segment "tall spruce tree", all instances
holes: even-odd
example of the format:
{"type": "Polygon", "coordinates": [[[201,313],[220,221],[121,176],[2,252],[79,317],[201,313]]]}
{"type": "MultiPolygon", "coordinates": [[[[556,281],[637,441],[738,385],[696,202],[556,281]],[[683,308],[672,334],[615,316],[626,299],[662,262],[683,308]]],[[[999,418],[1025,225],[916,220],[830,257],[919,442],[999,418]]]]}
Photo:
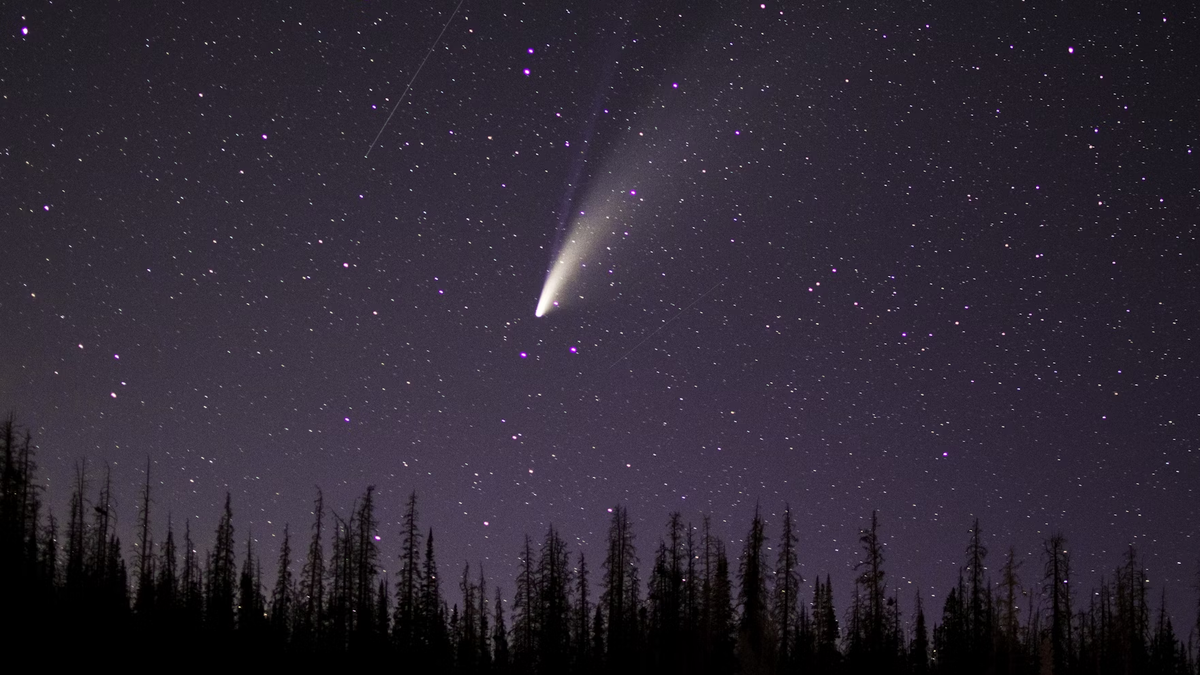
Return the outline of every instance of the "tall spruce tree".
{"type": "Polygon", "coordinates": [[[147,457],[145,476],[138,524],[137,575],[134,610],[140,617],[147,618],[151,616],[155,607],[154,592],[156,587],[155,582],[153,545],[150,522],[150,461],[147,457]]]}
{"type": "Polygon", "coordinates": [[[1072,590],[1069,585],[1071,573],[1071,563],[1065,536],[1057,532],[1044,542],[1044,550],[1045,562],[1044,571],[1047,619],[1049,623],[1049,645],[1051,653],[1051,663],[1054,675],[1062,675],[1068,672],[1072,662],[1072,590]]]}
{"type": "Polygon", "coordinates": [[[289,528],[285,523],[283,540],[280,546],[275,584],[271,595],[270,608],[270,626],[273,638],[277,643],[286,644],[291,642],[296,589],[292,569],[292,557],[289,528]]]}
{"type": "Polygon", "coordinates": [[[996,599],[998,607],[997,617],[996,659],[997,673],[1015,673],[1024,667],[1023,651],[1021,644],[1020,619],[1020,606],[1022,590],[1019,572],[1022,562],[1017,558],[1015,548],[1010,546],[1000,576],[996,599]]]}
{"type": "Polygon", "coordinates": [[[913,637],[908,649],[909,672],[913,675],[924,675],[929,672],[930,666],[929,641],[928,629],[923,608],[923,601],[919,590],[915,598],[915,609],[913,637]]]}
{"type": "Polygon", "coordinates": [[[993,632],[991,593],[989,581],[985,575],[985,561],[988,551],[983,542],[978,518],[975,518],[971,531],[971,537],[966,552],[968,579],[968,596],[965,603],[969,642],[968,649],[968,668],[983,669],[994,660],[993,650],[995,639],[993,632]]]}
{"type": "Polygon", "coordinates": [[[477,668],[482,671],[488,670],[491,666],[491,641],[489,631],[489,625],[487,587],[486,580],[482,564],[480,564],[478,583],[476,589],[476,599],[477,603],[476,614],[478,625],[476,631],[476,644],[475,648],[477,668]]]}
{"type": "Polygon", "coordinates": [[[729,563],[724,544],[718,541],[715,547],[710,616],[710,638],[709,673],[725,673],[732,672],[736,664],[735,641],[735,632],[737,628],[737,620],[733,605],[733,586],[729,563]]]}
{"type": "Polygon", "coordinates": [[[470,563],[465,562],[459,586],[462,599],[462,612],[460,616],[460,624],[455,644],[455,665],[460,672],[474,672],[478,667],[478,620],[476,613],[478,607],[476,595],[479,589],[475,585],[471,575],[470,563]]]}
{"type": "Polygon", "coordinates": [[[67,532],[67,543],[64,575],[65,579],[65,594],[68,605],[80,606],[88,600],[87,595],[91,585],[86,562],[87,550],[86,500],[87,480],[84,465],[76,462],[72,493],[70,499],[67,532]]]}
{"type": "Polygon", "coordinates": [[[420,558],[421,535],[418,524],[417,496],[414,491],[408,499],[402,523],[401,538],[400,568],[395,587],[396,599],[393,624],[394,642],[403,659],[417,650],[420,632],[419,623],[420,590],[422,585],[420,558]]]}
{"type": "Polygon", "coordinates": [[[791,648],[797,640],[796,633],[799,621],[799,589],[803,581],[799,574],[796,547],[798,541],[795,532],[789,505],[785,505],[776,564],[774,587],[772,597],[772,614],[777,634],[778,653],[780,665],[785,671],[791,669],[794,660],[791,654],[791,648]]]}
{"type": "Polygon", "coordinates": [[[180,592],[182,596],[182,613],[183,629],[191,631],[197,630],[204,619],[204,594],[203,589],[204,577],[195,544],[190,535],[190,521],[185,521],[184,546],[184,565],[180,581],[180,592]]]}
{"type": "Polygon", "coordinates": [[[318,489],[314,503],[312,532],[304,565],[301,572],[295,628],[297,640],[303,649],[308,650],[315,648],[322,638],[322,630],[325,614],[325,566],[323,542],[324,516],[323,493],[318,489]]]}
{"type": "Polygon", "coordinates": [[[208,561],[208,569],[205,575],[206,579],[205,615],[206,623],[210,629],[220,633],[231,631],[235,623],[234,605],[236,594],[236,578],[237,573],[234,546],[234,529],[232,520],[231,497],[227,492],[224,508],[217,527],[214,545],[208,561]]]}
{"type": "Polygon", "coordinates": [[[540,553],[537,574],[538,604],[537,637],[538,661],[541,672],[556,673],[565,671],[569,666],[570,612],[570,602],[571,578],[568,552],[565,543],[551,524],[546,534],[540,553]]]}
{"type": "Polygon", "coordinates": [[[514,666],[519,670],[533,671],[536,667],[538,651],[537,647],[540,625],[538,573],[534,555],[532,539],[526,534],[522,550],[519,556],[520,564],[517,578],[513,609],[513,633],[512,656],[514,666]]]}
{"type": "Polygon", "coordinates": [[[376,603],[375,594],[379,571],[379,552],[376,535],[378,524],[374,511],[374,486],[368,486],[352,519],[350,531],[349,561],[351,565],[349,570],[350,592],[349,604],[352,618],[351,638],[370,650],[376,649],[382,637],[376,619],[376,603]]]}
{"type": "Polygon", "coordinates": [[[438,567],[435,556],[433,531],[431,527],[426,535],[422,574],[422,583],[419,612],[419,624],[422,630],[421,643],[423,650],[423,660],[427,668],[437,670],[449,667],[452,657],[451,643],[447,625],[447,614],[442,597],[438,567]]]}
{"type": "Polygon", "coordinates": [[[246,555],[239,578],[237,609],[237,629],[244,637],[251,640],[261,639],[265,620],[265,600],[262,589],[260,562],[254,554],[253,545],[253,537],[247,533],[246,555]]]}
{"type": "Polygon", "coordinates": [[[575,577],[574,600],[572,610],[572,626],[570,642],[573,648],[574,669],[578,672],[583,672],[592,666],[592,608],[589,598],[590,594],[589,583],[589,571],[583,551],[579,551],[578,556],[575,577]]]}
{"type": "Polygon", "coordinates": [[[838,642],[840,638],[840,628],[833,598],[832,584],[828,573],[824,583],[818,578],[814,585],[813,608],[815,647],[815,657],[818,671],[835,672],[841,662],[841,654],[838,649],[838,642]]]}
{"type": "Polygon", "coordinates": [[[867,671],[882,671],[894,669],[900,650],[890,617],[885,573],[883,568],[884,558],[883,544],[879,535],[878,512],[873,510],[869,528],[860,529],[860,540],[864,556],[855,568],[859,573],[855,583],[856,597],[852,610],[852,624],[846,657],[858,668],[867,671]]]}
{"type": "Polygon", "coordinates": [[[613,509],[613,515],[608,533],[606,557],[604,563],[605,573],[601,598],[607,622],[606,658],[609,668],[616,670],[630,668],[635,658],[635,650],[639,635],[640,588],[633,529],[624,506],[617,505],[613,509]]]}
{"type": "Polygon", "coordinates": [[[758,673],[771,671],[775,664],[774,649],[768,613],[767,563],[764,550],[766,542],[765,525],[759,509],[756,505],[755,513],[746,537],[739,570],[741,617],[739,627],[739,654],[742,673],[758,673]]]}
{"type": "Polygon", "coordinates": [[[492,626],[492,660],[494,671],[503,674],[508,673],[511,660],[508,637],[509,633],[506,625],[502,589],[498,584],[494,592],[495,593],[493,605],[494,616],[492,626]]]}

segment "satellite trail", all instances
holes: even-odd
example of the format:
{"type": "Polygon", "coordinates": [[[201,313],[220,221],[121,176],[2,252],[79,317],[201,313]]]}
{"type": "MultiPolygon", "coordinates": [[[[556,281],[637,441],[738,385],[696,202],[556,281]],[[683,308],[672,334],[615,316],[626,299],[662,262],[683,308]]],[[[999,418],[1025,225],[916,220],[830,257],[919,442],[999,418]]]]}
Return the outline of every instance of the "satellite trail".
{"type": "Polygon", "coordinates": [[[460,0],[442,30],[427,51],[424,57],[385,121],[363,157],[369,159],[369,154],[375,145],[406,95],[410,90],[421,70],[436,47],[461,7],[465,0],[460,0]]]}

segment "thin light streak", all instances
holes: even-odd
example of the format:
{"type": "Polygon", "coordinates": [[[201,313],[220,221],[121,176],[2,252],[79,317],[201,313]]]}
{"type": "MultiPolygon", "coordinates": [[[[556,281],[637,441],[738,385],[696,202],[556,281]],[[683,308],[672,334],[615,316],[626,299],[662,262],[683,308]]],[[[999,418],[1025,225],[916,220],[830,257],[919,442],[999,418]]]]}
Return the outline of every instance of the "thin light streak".
{"type": "Polygon", "coordinates": [[[374,139],[363,157],[369,159],[369,155],[406,95],[410,90],[421,70],[438,44],[461,7],[466,0],[460,0],[446,23],[434,42],[430,47],[411,78],[374,139]]]}

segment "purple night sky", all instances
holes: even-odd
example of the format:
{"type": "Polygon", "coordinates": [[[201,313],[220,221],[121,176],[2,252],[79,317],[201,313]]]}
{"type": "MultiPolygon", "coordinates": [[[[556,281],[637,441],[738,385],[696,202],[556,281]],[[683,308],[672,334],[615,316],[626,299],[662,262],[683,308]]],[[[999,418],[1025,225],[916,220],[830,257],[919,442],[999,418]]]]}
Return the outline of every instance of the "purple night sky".
{"type": "Polygon", "coordinates": [[[208,548],[226,492],[232,493],[239,557],[249,533],[271,569],[285,525],[306,538],[316,485],[339,514],[374,484],[386,570],[395,575],[402,501],[415,489],[446,577],[479,562],[508,595],[524,533],[539,541],[551,522],[599,568],[611,506],[628,505],[645,568],[671,511],[698,525],[705,513],[736,551],[758,503],[774,539],[785,502],[796,513],[803,577],[831,574],[839,609],[850,597],[859,528],[879,509],[889,583],[909,611],[918,588],[938,608],[962,565],[972,519],[979,516],[994,572],[1011,544],[1025,558],[1025,586],[1040,588],[1042,539],[1065,532],[1083,595],[1134,543],[1144,556],[1156,600],[1165,584],[1171,609],[1190,618],[1200,550],[1200,244],[1200,130],[1196,16],[1080,5],[930,3],[905,9],[826,3],[531,3],[466,1],[430,53],[455,3],[370,2],[218,8],[210,3],[10,3],[0,26],[0,408],[33,432],[48,505],[63,516],[75,464],[85,459],[94,486],[110,465],[128,554],[147,457],[151,464],[156,535],[186,518],[208,548]],[[534,318],[540,291],[575,217],[595,202],[605,219],[548,314],[534,318]],[[429,57],[368,155],[368,148],[428,51],[429,57]]]}

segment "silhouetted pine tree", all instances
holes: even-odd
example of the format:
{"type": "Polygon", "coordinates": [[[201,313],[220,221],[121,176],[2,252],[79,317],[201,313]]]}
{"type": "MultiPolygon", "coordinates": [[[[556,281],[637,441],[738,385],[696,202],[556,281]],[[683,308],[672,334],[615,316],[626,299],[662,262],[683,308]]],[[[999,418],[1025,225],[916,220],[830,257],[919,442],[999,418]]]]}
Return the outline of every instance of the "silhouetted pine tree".
{"type": "Polygon", "coordinates": [[[38,487],[35,481],[34,447],[28,429],[21,440],[14,418],[11,414],[0,427],[0,584],[4,585],[0,591],[0,630],[10,643],[20,645],[28,654],[36,651],[31,642],[36,636],[36,625],[41,618],[50,616],[50,609],[46,604],[53,600],[54,588],[45,584],[54,576],[54,567],[39,569],[39,510],[38,487]]]}
{"type": "Polygon", "coordinates": [[[957,583],[948,593],[944,602],[941,622],[934,629],[934,646],[940,673],[966,672],[968,668],[969,642],[969,628],[966,605],[967,588],[961,567],[957,583]]]}
{"type": "Polygon", "coordinates": [[[14,417],[10,414],[0,427],[0,489],[0,579],[13,579],[20,568],[21,556],[23,551],[22,538],[23,520],[20,516],[20,505],[23,488],[23,478],[19,469],[16,425],[14,417]]]}
{"type": "Polygon", "coordinates": [[[546,534],[540,553],[537,572],[538,605],[537,636],[538,662],[540,673],[560,673],[568,669],[570,653],[570,604],[569,600],[571,581],[568,552],[565,543],[551,524],[546,534]]]}
{"type": "Polygon", "coordinates": [[[998,607],[995,656],[996,672],[1005,675],[1015,675],[1028,667],[1021,636],[1019,605],[1022,595],[1021,583],[1018,574],[1021,563],[1016,557],[1015,548],[1010,546],[1004,565],[1001,570],[1000,581],[995,602],[998,607]]]}
{"type": "Polygon", "coordinates": [[[699,663],[699,649],[701,638],[701,617],[702,585],[698,564],[700,553],[696,540],[696,528],[689,522],[686,529],[685,544],[685,552],[683,604],[682,612],[683,634],[681,638],[687,657],[685,664],[686,669],[694,671],[699,663]]]}
{"type": "Polygon", "coordinates": [[[378,567],[379,553],[376,536],[378,525],[374,512],[373,486],[368,486],[357,510],[352,517],[350,531],[350,577],[351,639],[357,643],[361,643],[365,651],[375,652],[382,646],[385,634],[379,632],[384,626],[377,625],[375,594],[379,571],[378,567]]]}
{"type": "Polygon", "coordinates": [[[87,482],[83,464],[77,463],[75,467],[75,478],[69,506],[69,516],[67,530],[67,543],[65,567],[65,593],[70,616],[77,616],[80,610],[89,601],[88,592],[89,583],[86,566],[87,535],[86,514],[86,498],[87,482]]]}
{"type": "Polygon", "coordinates": [[[890,614],[894,606],[894,598],[890,606],[887,596],[886,579],[883,567],[884,558],[882,542],[879,537],[878,511],[872,511],[870,528],[860,530],[860,539],[863,549],[863,559],[855,566],[859,573],[855,585],[856,598],[852,610],[852,621],[846,654],[850,666],[858,672],[887,672],[895,669],[900,652],[899,636],[895,635],[890,614]]]}
{"type": "Polygon", "coordinates": [[[453,656],[447,622],[447,612],[441,595],[440,580],[434,550],[433,530],[429,529],[427,537],[423,565],[419,613],[419,625],[422,629],[421,642],[425,667],[431,670],[444,670],[450,667],[453,656]]]}
{"type": "Polygon", "coordinates": [[[179,619],[180,610],[179,603],[179,582],[177,550],[174,538],[172,517],[168,515],[167,533],[164,541],[160,546],[156,572],[154,598],[156,615],[163,626],[172,627],[179,619]]]}
{"type": "Polygon", "coordinates": [[[34,480],[35,463],[33,459],[34,449],[30,433],[27,429],[21,441],[14,417],[10,415],[0,427],[0,579],[9,580],[11,585],[5,599],[14,606],[28,607],[35,597],[30,593],[36,572],[39,500],[37,496],[38,488],[34,480]]]}
{"type": "Polygon", "coordinates": [[[134,610],[141,619],[148,619],[153,615],[156,605],[154,594],[156,588],[152,537],[150,523],[150,463],[147,457],[145,480],[143,488],[139,518],[137,550],[137,586],[135,595],[134,610]]]}
{"type": "Polygon", "coordinates": [[[606,557],[604,562],[605,574],[601,602],[605,609],[606,627],[606,659],[609,670],[624,671],[632,668],[637,656],[636,649],[639,637],[640,585],[638,579],[637,559],[632,528],[625,508],[619,505],[614,507],[608,535],[606,557]]]}
{"type": "Polygon", "coordinates": [[[491,642],[489,630],[487,587],[483,568],[480,564],[478,583],[476,589],[476,620],[478,624],[476,631],[475,655],[477,672],[485,672],[490,669],[492,661],[491,652],[491,642]]]}
{"type": "Polygon", "coordinates": [[[677,512],[670,515],[667,526],[667,540],[660,540],[650,578],[647,599],[649,619],[649,665],[652,670],[679,667],[683,657],[681,644],[684,579],[684,532],[681,516],[677,512]]]}
{"type": "Polygon", "coordinates": [[[727,555],[723,543],[718,541],[715,546],[713,579],[711,585],[711,601],[709,627],[710,650],[709,673],[731,673],[738,664],[735,649],[735,634],[737,623],[733,605],[733,588],[727,555]]]}
{"type": "Polygon", "coordinates": [[[1127,550],[1124,564],[1116,570],[1114,586],[1115,605],[1111,628],[1113,648],[1110,660],[1120,664],[1120,673],[1130,673],[1143,672],[1147,666],[1149,655],[1148,645],[1150,614],[1147,592],[1148,584],[1144,570],[1139,565],[1135,548],[1131,545],[1127,550]]]}
{"type": "Polygon", "coordinates": [[[476,594],[478,590],[470,576],[470,565],[468,561],[464,566],[459,586],[462,598],[462,604],[463,610],[460,616],[459,625],[455,642],[455,664],[458,671],[464,673],[474,672],[477,668],[478,655],[478,625],[476,613],[478,608],[476,594]]]}
{"type": "Polygon", "coordinates": [[[757,505],[750,529],[746,537],[739,570],[739,601],[741,612],[739,627],[738,654],[742,673],[764,673],[773,671],[775,663],[774,648],[768,614],[767,563],[764,552],[766,539],[765,525],[757,505]]]}
{"type": "Polygon", "coordinates": [[[990,584],[985,576],[985,559],[988,552],[982,541],[979,520],[975,518],[971,532],[971,538],[966,550],[967,570],[967,595],[964,605],[969,642],[967,646],[967,667],[973,670],[983,670],[995,661],[993,651],[995,639],[993,628],[990,584]]]}
{"type": "Polygon", "coordinates": [[[1151,675],[1184,675],[1190,673],[1191,669],[1186,652],[1179,643],[1174,631],[1171,619],[1167,612],[1167,595],[1165,587],[1162,591],[1159,611],[1154,632],[1150,641],[1148,667],[1147,672],[1151,675]]]}
{"type": "Polygon", "coordinates": [[[260,562],[254,555],[252,535],[247,534],[246,555],[239,578],[239,586],[237,610],[237,629],[244,638],[250,640],[262,640],[265,632],[265,600],[262,589],[260,562]]]}
{"type": "Polygon", "coordinates": [[[1073,659],[1072,630],[1072,590],[1069,585],[1071,573],[1070,557],[1066,547],[1066,538],[1060,533],[1056,533],[1044,542],[1045,568],[1045,587],[1047,619],[1049,623],[1049,643],[1051,672],[1055,675],[1064,675],[1069,672],[1073,659]]]}
{"type": "Polygon", "coordinates": [[[278,558],[276,578],[270,601],[269,622],[272,638],[277,644],[288,644],[292,639],[293,617],[296,602],[295,598],[296,594],[295,584],[291,568],[292,560],[289,527],[285,524],[283,540],[281,544],[278,558]]]}
{"type": "Polygon", "coordinates": [[[409,497],[403,519],[401,539],[400,569],[396,584],[396,600],[393,624],[393,641],[399,651],[402,662],[412,657],[418,650],[420,630],[418,625],[419,619],[420,591],[422,584],[420,561],[420,533],[417,521],[417,497],[414,491],[409,497]]]}
{"type": "Polygon", "coordinates": [[[587,672],[594,665],[592,659],[592,606],[590,602],[589,572],[584,554],[579,551],[575,577],[574,599],[572,609],[572,626],[570,640],[573,650],[572,658],[574,671],[580,673],[587,672]]]}
{"type": "Polygon", "coordinates": [[[214,547],[208,559],[208,564],[205,576],[205,620],[209,629],[222,634],[232,631],[235,623],[236,565],[234,546],[234,529],[232,521],[231,496],[227,493],[223,512],[217,527],[214,547]]]}
{"type": "Polygon", "coordinates": [[[538,586],[538,577],[531,538],[526,534],[520,558],[520,565],[516,582],[516,591],[513,608],[513,625],[512,664],[520,672],[535,672],[537,667],[539,624],[540,614],[538,610],[540,592],[538,586]]]}
{"type": "Polygon", "coordinates": [[[184,565],[180,581],[180,593],[182,597],[182,630],[190,632],[198,630],[204,620],[204,576],[200,566],[198,553],[190,535],[190,522],[185,520],[184,549],[184,565]]]}
{"type": "Polygon", "coordinates": [[[798,603],[799,607],[796,618],[797,623],[792,642],[789,648],[789,656],[791,664],[790,671],[795,672],[812,672],[816,669],[815,660],[815,635],[813,619],[808,603],[798,603]]]}
{"type": "Polygon", "coordinates": [[[334,512],[332,525],[331,552],[326,568],[327,574],[326,586],[325,613],[322,630],[324,635],[321,644],[327,650],[338,652],[345,650],[349,639],[351,610],[350,601],[351,575],[351,555],[352,547],[348,523],[334,512]]]}
{"type": "Polygon", "coordinates": [[[83,565],[83,592],[78,614],[87,627],[81,637],[92,640],[97,646],[124,636],[125,625],[129,612],[128,576],[121,550],[120,541],[115,532],[115,501],[111,488],[111,468],[107,466],[105,480],[92,509],[92,525],[87,531],[83,565]]]}
{"type": "Polygon", "coordinates": [[[448,634],[448,640],[451,646],[451,662],[446,665],[450,666],[454,666],[458,665],[453,662],[456,655],[453,651],[454,647],[459,644],[461,637],[461,622],[458,605],[456,602],[450,610],[449,617],[447,624],[448,634]]]}
{"type": "Polygon", "coordinates": [[[725,672],[734,665],[734,625],[732,609],[732,591],[728,575],[728,563],[725,557],[723,544],[712,534],[710,517],[705,515],[702,522],[700,597],[698,614],[699,652],[699,672],[712,673],[725,672]]]}
{"type": "Polygon", "coordinates": [[[772,617],[774,621],[780,668],[785,672],[790,671],[795,664],[792,652],[798,638],[797,633],[799,626],[799,591],[802,580],[797,570],[798,564],[796,549],[797,541],[789,505],[785,504],[774,578],[775,578],[772,596],[772,617]]]}
{"type": "Polygon", "coordinates": [[[494,672],[505,675],[509,672],[511,661],[508,638],[508,632],[504,615],[502,587],[497,586],[495,590],[494,604],[493,609],[494,613],[492,633],[492,659],[494,672]]]}
{"type": "Polygon", "coordinates": [[[325,617],[325,567],[323,543],[324,515],[323,495],[319,488],[314,503],[312,533],[304,565],[301,572],[294,628],[294,642],[305,651],[312,651],[323,639],[323,624],[325,617]]]}
{"type": "Polygon", "coordinates": [[[390,623],[392,614],[391,605],[391,593],[388,587],[388,579],[386,573],[380,578],[375,598],[375,627],[378,638],[378,646],[385,652],[390,645],[391,628],[390,623]]]}
{"type": "Polygon", "coordinates": [[[923,599],[918,591],[915,601],[915,611],[913,637],[908,650],[908,664],[909,672],[913,675],[926,675],[930,669],[929,638],[926,620],[923,609],[923,599]]]}
{"type": "Polygon", "coordinates": [[[831,582],[828,574],[823,585],[818,577],[814,585],[813,608],[813,620],[815,640],[815,656],[818,672],[835,672],[840,666],[842,658],[838,648],[840,629],[835,609],[831,582]]]}

